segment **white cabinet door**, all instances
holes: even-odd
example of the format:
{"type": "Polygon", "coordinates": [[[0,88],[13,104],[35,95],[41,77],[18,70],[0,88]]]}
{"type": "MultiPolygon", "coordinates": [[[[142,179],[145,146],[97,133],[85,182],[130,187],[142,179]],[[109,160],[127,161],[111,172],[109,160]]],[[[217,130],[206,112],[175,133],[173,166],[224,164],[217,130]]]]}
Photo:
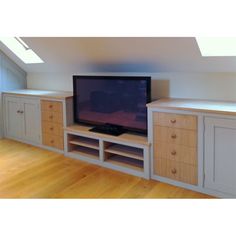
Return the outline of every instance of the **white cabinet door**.
{"type": "Polygon", "coordinates": [[[229,119],[211,118],[205,118],[205,152],[204,156],[205,180],[204,187],[217,191],[229,194],[229,195],[236,196],[236,120],[229,119]]]}
{"type": "Polygon", "coordinates": [[[23,117],[21,113],[20,114],[21,108],[21,102],[20,98],[14,97],[6,97],[5,100],[5,128],[7,137],[18,139],[21,139],[22,135],[23,117]]]}
{"type": "Polygon", "coordinates": [[[36,143],[40,143],[41,138],[40,135],[41,131],[40,114],[40,109],[39,100],[37,99],[21,99],[21,103],[23,115],[24,115],[23,124],[23,134],[22,138],[27,141],[29,142],[36,143]]]}
{"type": "Polygon", "coordinates": [[[41,144],[41,133],[40,104],[39,99],[31,98],[23,98],[15,96],[5,96],[5,127],[6,137],[12,138],[17,140],[24,141],[34,144],[41,144]]]}
{"type": "Polygon", "coordinates": [[[1,50],[0,52],[0,139],[3,135],[3,111],[1,98],[1,92],[10,90],[21,89],[26,88],[26,73],[18,66],[5,55],[1,53],[1,50]]]}

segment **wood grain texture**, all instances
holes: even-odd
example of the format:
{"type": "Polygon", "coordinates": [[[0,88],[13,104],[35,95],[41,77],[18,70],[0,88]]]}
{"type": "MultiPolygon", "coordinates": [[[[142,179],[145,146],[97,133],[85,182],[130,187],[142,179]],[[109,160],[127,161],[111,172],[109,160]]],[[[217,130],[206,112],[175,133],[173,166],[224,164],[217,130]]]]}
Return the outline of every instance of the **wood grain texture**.
{"type": "Polygon", "coordinates": [[[42,132],[46,134],[55,135],[63,137],[63,128],[61,124],[54,123],[52,122],[42,121],[42,132]]]}
{"type": "Polygon", "coordinates": [[[182,163],[180,162],[174,161],[167,159],[156,159],[155,162],[154,170],[155,174],[175,180],[183,182],[194,185],[197,185],[197,170],[196,166],[191,165],[182,163]]]}
{"type": "Polygon", "coordinates": [[[161,126],[165,126],[168,127],[185,129],[196,130],[197,128],[197,116],[177,114],[171,113],[158,112],[154,112],[153,115],[154,124],[161,126]]]}
{"type": "Polygon", "coordinates": [[[172,144],[182,145],[190,147],[196,147],[197,145],[197,136],[196,131],[192,130],[179,129],[175,128],[165,127],[155,125],[154,128],[154,144],[153,144],[154,146],[156,142],[166,142],[172,144]]]}
{"type": "Polygon", "coordinates": [[[181,145],[172,144],[163,142],[158,142],[153,145],[154,153],[154,160],[159,159],[165,159],[174,160],[180,162],[182,162],[188,164],[197,165],[197,149],[194,147],[189,147],[181,145]]]}
{"type": "Polygon", "coordinates": [[[62,102],[47,100],[42,100],[41,103],[41,113],[42,121],[41,119],[42,129],[42,141],[43,145],[59,149],[59,150],[63,150],[64,148],[63,127],[63,106],[62,102]]]}
{"type": "Polygon", "coordinates": [[[210,196],[152,180],[145,180],[141,178],[104,168],[74,159],[66,158],[61,154],[56,153],[25,144],[9,140],[4,139],[0,141],[0,197],[3,198],[211,198],[210,196]]]}
{"type": "Polygon", "coordinates": [[[64,149],[64,141],[63,136],[51,135],[52,134],[43,133],[42,135],[42,139],[43,145],[49,146],[52,147],[62,150],[64,149]]]}
{"type": "Polygon", "coordinates": [[[154,172],[156,175],[166,177],[175,180],[194,185],[197,185],[198,181],[198,177],[197,170],[198,172],[197,153],[197,117],[189,115],[181,115],[172,113],[154,112],[154,140],[153,144],[154,172]]]}
{"type": "Polygon", "coordinates": [[[58,112],[62,113],[63,111],[63,107],[62,102],[55,101],[45,100],[41,100],[41,110],[56,112],[58,112]]]}
{"type": "Polygon", "coordinates": [[[60,112],[56,112],[46,111],[42,110],[42,121],[53,122],[53,123],[57,123],[62,125],[63,123],[63,114],[60,112]]]}

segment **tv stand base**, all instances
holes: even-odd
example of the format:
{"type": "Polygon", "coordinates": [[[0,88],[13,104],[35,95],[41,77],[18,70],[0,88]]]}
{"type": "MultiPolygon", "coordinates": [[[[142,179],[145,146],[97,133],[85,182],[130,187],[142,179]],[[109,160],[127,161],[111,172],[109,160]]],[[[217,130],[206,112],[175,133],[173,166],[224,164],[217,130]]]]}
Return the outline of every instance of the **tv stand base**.
{"type": "Polygon", "coordinates": [[[118,136],[124,133],[125,133],[125,131],[122,126],[115,125],[109,124],[108,123],[104,125],[99,125],[94,127],[89,130],[90,131],[94,132],[107,134],[115,136],[118,136]]]}
{"type": "Polygon", "coordinates": [[[108,168],[126,173],[148,179],[150,178],[150,155],[149,151],[150,147],[147,137],[126,133],[116,136],[92,132],[90,130],[92,127],[83,126],[79,125],[73,125],[65,128],[65,156],[85,161],[108,168]]]}

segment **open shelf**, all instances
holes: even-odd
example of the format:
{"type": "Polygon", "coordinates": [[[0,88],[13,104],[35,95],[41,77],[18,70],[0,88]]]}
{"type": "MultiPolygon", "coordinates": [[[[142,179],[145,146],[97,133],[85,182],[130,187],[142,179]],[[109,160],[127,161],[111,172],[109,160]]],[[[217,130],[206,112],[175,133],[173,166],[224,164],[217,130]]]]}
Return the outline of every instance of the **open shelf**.
{"type": "Polygon", "coordinates": [[[79,126],[75,125],[66,128],[65,131],[66,145],[67,143],[65,154],[70,157],[75,158],[95,164],[126,173],[138,176],[140,177],[149,178],[149,145],[146,137],[139,135],[130,134],[126,133],[119,136],[115,136],[104,134],[96,133],[90,131],[90,127],[84,126],[79,126]]]}
{"type": "Polygon", "coordinates": [[[90,158],[95,159],[99,159],[99,150],[94,149],[82,146],[79,146],[77,145],[73,147],[70,152],[76,154],[84,156],[90,158]]]}
{"type": "Polygon", "coordinates": [[[77,136],[72,136],[70,141],[68,142],[71,144],[77,145],[85,147],[94,149],[99,150],[99,142],[98,140],[85,137],[77,136]]]}
{"type": "Polygon", "coordinates": [[[127,146],[125,145],[116,144],[112,144],[105,149],[105,152],[119,155],[127,157],[138,160],[143,160],[143,149],[134,147],[127,146]]]}
{"type": "Polygon", "coordinates": [[[140,171],[143,171],[143,161],[135,159],[130,158],[128,157],[117,155],[113,155],[106,159],[107,164],[108,163],[110,163],[124,167],[129,168],[140,171]]]}

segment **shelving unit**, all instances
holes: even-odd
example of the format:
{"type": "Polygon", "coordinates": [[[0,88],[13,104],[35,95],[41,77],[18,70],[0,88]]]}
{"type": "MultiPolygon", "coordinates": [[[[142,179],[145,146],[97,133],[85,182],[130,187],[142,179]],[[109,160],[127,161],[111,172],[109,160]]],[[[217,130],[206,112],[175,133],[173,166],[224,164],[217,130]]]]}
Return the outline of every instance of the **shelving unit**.
{"type": "Polygon", "coordinates": [[[143,161],[143,149],[139,148],[132,147],[124,145],[116,144],[111,144],[109,147],[104,150],[107,153],[111,153],[123,156],[134,159],[143,161]]]}
{"type": "Polygon", "coordinates": [[[85,156],[91,158],[95,159],[99,159],[99,151],[94,149],[89,148],[81,146],[77,146],[70,152],[77,154],[85,156]]]}
{"type": "Polygon", "coordinates": [[[71,144],[77,145],[90,148],[94,149],[99,150],[99,141],[94,139],[83,137],[75,136],[74,134],[74,138],[68,142],[71,144]]]}
{"type": "Polygon", "coordinates": [[[149,163],[149,145],[147,139],[147,137],[138,135],[128,134],[123,134],[119,136],[112,136],[110,135],[97,133],[89,131],[90,127],[76,125],[65,128],[65,155],[69,157],[76,158],[85,161],[130,174],[142,177],[148,179],[150,178],[149,163]]]}
{"type": "Polygon", "coordinates": [[[68,134],[67,138],[68,148],[69,152],[72,154],[84,156],[84,157],[92,159],[99,160],[99,140],[76,135],[72,134],[68,134]]]}
{"type": "Polygon", "coordinates": [[[142,172],[143,170],[143,161],[142,161],[135,159],[129,158],[124,156],[116,155],[112,155],[105,161],[109,163],[110,163],[124,167],[129,168],[142,172]]]}

